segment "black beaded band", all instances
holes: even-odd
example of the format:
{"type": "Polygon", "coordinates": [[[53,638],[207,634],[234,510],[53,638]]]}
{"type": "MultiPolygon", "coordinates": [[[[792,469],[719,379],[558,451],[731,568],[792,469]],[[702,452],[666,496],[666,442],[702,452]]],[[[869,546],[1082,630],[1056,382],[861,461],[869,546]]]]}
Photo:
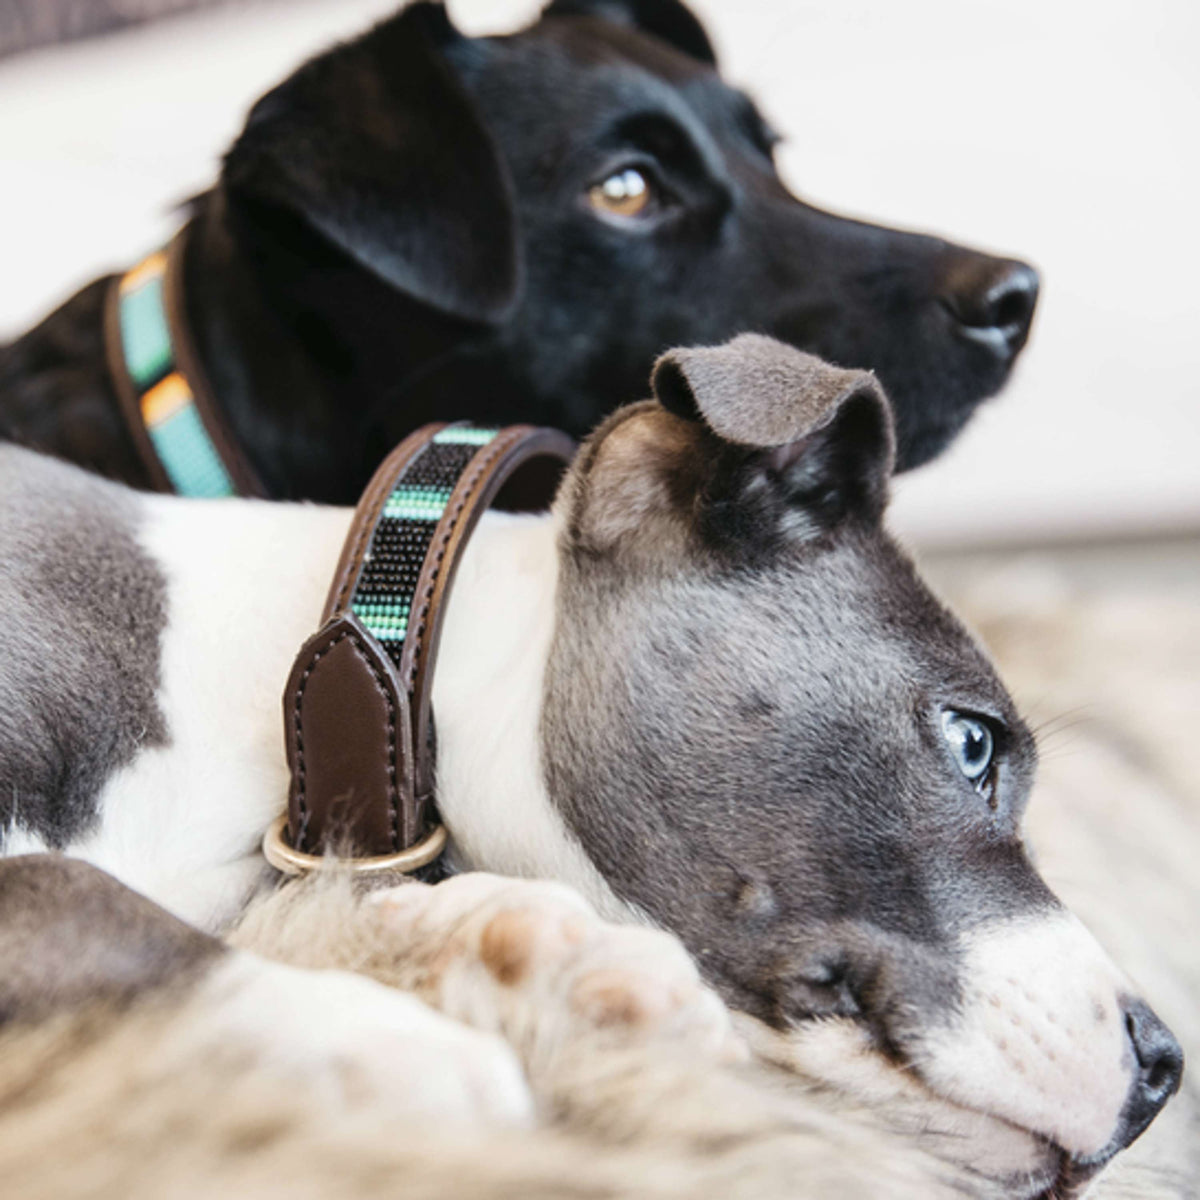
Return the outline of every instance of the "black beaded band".
{"type": "Polygon", "coordinates": [[[460,423],[445,427],[411,460],[385,501],[354,589],[350,608],[398,667],[403,648],[413,599],[425,557],[454,488],[479,449],[493,441],[500,431],[460,423]]]}

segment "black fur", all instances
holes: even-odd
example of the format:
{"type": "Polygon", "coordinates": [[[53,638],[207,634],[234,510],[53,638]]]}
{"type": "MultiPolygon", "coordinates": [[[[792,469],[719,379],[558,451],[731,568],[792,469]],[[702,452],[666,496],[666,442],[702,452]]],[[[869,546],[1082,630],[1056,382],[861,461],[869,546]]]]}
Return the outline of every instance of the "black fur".
{"type": "MultiPolygon", "coordinates": [[[[785,190],[771,162],[772,133],[747,97],[720,81],[701,25],[677,0],[558,0],[536,25],[508,38],[466,39],[453,29],[440,8],[421,3],[303,67],[256,105],[215,189],[195,202],[194,234],[186,265],[187,307],[207,370],[235,429],[274,495],[346,502],[354,499],[378,460],[405,432],[431,419],[534,420],[583,434],[615,405],[640,395],[655,356],[671,345],[721,342],[742,329],[771,333],[843,364],[876,368],[897,407],[899,466],[912,467],[942,450],[983,398],[1000,388],[1028,330],[1036,287],[1028,268],[927,238],[846,220],[804,205],[785,190]],[[641,218],[600,217],[588,204],[589,188],[626,165],[644,172],[654,197],[641,218]]],[[[100,294],[95,284],[0,354],[0,433],[140,486],[146,484],[105,376],[99,336],[100,294]]]]}

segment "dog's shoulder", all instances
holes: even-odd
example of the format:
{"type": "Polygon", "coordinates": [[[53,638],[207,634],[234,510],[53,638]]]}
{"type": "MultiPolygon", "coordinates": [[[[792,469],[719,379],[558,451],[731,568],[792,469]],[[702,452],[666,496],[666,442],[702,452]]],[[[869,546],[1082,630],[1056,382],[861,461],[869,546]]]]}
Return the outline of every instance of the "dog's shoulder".
{"type": "Polygon", "coordinates": [[[113,277],[94,280],[17,339],[0,346],[0,439],[41,449],[87,466],[111,477],[143,482],[146,474],[124,425],[108,371],[104,340],[104,308],[113,277]]]}
{"type": "Polygon", "coordinates": [[[7,344],[0,344],[0,435],[27,444],[46,444],[45,438],[54,432],[62,415],[56,401],[87,395],[105,386],[105,361],[103,335],[103,309],[110,278],[101,278],[74,294],[37,324],[7,344]]]}
{"type": "Polygon", "coordinates": [[[65,846],[95,819],[97,798],[104,782],[143,746],[165,741],[165,725],[157,703],[161,635],[166,623],[166,585],[160,569],[142,546],[139,535],[145,501],[136,494],[49,458],[0,444],[0,620],[5,632],[5,653],[0,662],[0,824],[10,853],[26,834],[34,845],[65,846]]]}

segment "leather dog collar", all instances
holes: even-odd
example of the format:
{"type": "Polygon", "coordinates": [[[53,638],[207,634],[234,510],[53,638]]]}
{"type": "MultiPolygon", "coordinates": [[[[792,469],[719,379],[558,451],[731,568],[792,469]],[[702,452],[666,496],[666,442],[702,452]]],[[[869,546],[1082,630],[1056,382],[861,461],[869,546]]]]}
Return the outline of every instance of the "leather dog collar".
{"type": "Polygon", "coordinates": [[[266,496],[266,492],[248,460],[240,450],[215,399],[187,330],[181,279],[188,231],[186,225],[172,240],[167,249],[151,255],[111,284],[106,303],[105,336],[108,365],[125,419],[141,457],[157,489],[189,497],[266,496]]]}
{"type": "Polygon", "coordinates": [[[302,646],[283,695],[287,753],[291,776],[288,810],[273,824],[263,842],[264,855],[278,870],[293,874],[340,862],[358,871],[415,870],[438,857],[447,835],[434,819],[435,741],[431,707],[433,674],[449,591],[472,529],[490,504],[509,511],[543,511],[551,502],[563,469],[574,453],[574,443],[560,431],[524,426],[488,430],[460,423],[427,425],[402,442],[376,472],[358,504],[324,610],[321,628],[302,646]]]}

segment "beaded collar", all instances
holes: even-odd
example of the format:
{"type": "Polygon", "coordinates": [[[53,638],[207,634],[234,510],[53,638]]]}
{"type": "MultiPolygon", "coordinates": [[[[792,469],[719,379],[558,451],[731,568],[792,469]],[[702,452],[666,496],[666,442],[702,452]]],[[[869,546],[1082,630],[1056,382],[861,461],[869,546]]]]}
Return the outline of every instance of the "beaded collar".
{"type": "Polygon", "coordinates": [[[213,394],[187,328],[181,283],[187,235],[185,226],[164,251],[156,251],[112,283],[107,300],[105,334],[108,365],[126,423],[151,480],[158,489],[189,497],[218,498],[236,495],[263,496],[266,492],[246,456],[242,453],[213,394]]]}
{"type": "Polygon", "coordinates": [[[284,693],[285,729],[291,778],[288,810],[277,819],[264,839],[264,854],[277,869],[293,874],[348,860],[355,871],[412,871],[435,860],[446,843],[446,833],[435,817],[435,741],[431,697],[438,643],[449,590],[472,529],[489,505],[512,512],[546,510],[575,444],[560,431],[524,426],[485,429],[466,424],[425,426],[403,442],[376,472],[358,504],[325,607],[321,628],[301,648],[284,693]]]}

